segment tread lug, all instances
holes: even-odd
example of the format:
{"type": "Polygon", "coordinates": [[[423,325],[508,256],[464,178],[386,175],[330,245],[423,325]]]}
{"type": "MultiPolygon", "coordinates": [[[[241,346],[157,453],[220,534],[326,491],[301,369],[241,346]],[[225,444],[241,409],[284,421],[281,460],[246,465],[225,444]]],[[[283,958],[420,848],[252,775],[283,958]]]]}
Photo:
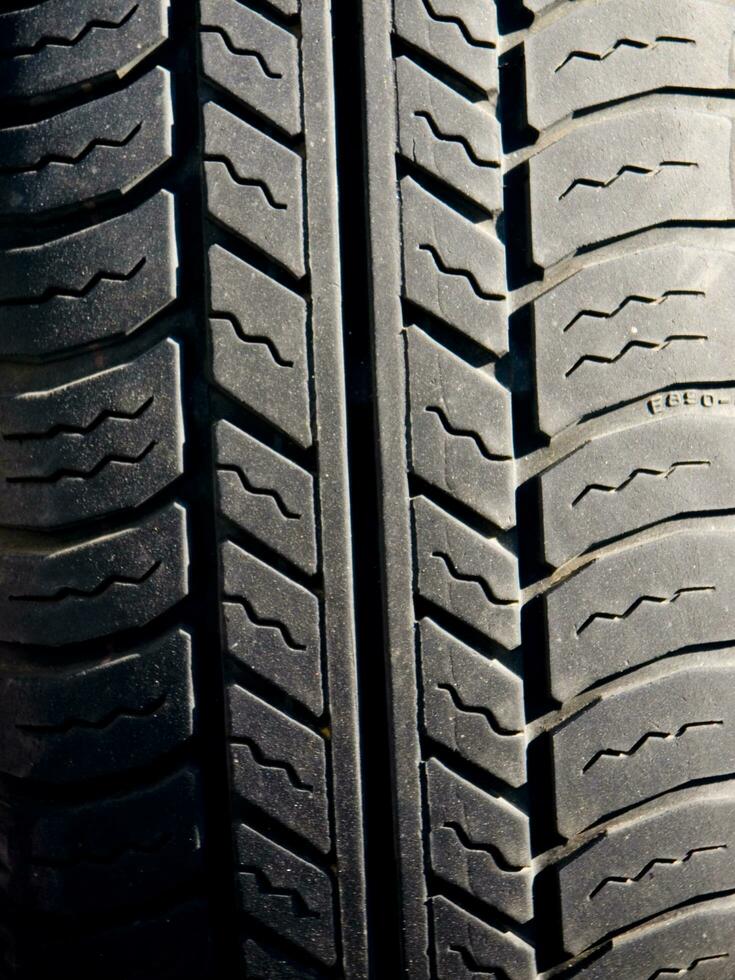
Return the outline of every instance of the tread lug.
{"type": "Polygon", "coordinates": [[[172,110],[169,72],[158,67],[124,89],[40,121],[0,131],[0,215],[34,217],[50,211],[92,203],[106,197],[123,195],[169,160],[172,153],[172,110]]]}
{"type": "Polygon", "coordinates": [[[173,606],[188,593],[188,559],[185,512],[180,505],[174,504],[139,522],[117,531],[50,550],[30,550],[6,546],[0,558],[0,622],[5,640],[16,643],[57,646],[105,636],[119,630],[142,626],[173,606]]]}

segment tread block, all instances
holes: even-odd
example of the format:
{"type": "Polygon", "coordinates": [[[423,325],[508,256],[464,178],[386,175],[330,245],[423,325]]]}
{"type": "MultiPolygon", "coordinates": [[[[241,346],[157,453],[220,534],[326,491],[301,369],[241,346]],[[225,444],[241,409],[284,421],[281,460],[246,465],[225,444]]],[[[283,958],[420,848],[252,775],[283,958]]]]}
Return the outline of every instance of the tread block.
{"type": "Polygon", "coordinates": [[[485,976],[506,977],[510,980],[535,980],[536,974],[533,950],[521,939],[509,931],[502,931],[491,926],[458,907],[442,896],[432,898],[430,903],[433,915],[437,953],[437,980],[477,980],[485,976]]]}
{"type": "Polygon", "coordinates": [[[244,551],[228,540],[222,547],[224,574],[224,615],[228,651],[234,657],[299,701],[317,717],[323,709],[320,649],[319,605],[315,596],[303,587],[244,551]]]}
{"type": "Polygon", "coordinates": [[[213,102],[204,105],[205,149],[205,170],[208,208],[214,218],[270,256],[296,277],[304,277],[306,270],[305,261],[302,176],[303,164],[299,155],[213,102]]]}
{"type": "Polygon", "coordinates": [[[700,897],[735,889],[735,828],[732,820],[735,792],[732,782],[694,789],[658,800],[611,829],[568,861],[558,871],[561,898],[564,945],[569,952],[578,954],[612,932],[618,932],[648,918],[700,897]]]}
{"type": "Polygon", "coordinates": [[[404,277],[404,292],[406,297],[499,356],[508,350],[507,306],[504,253],[500,242],[492,235],[431,195],[409,176],[401,179],[404,277]]]}
{"type": "Polygon", "coordinates": [[[546,293],[534,305],[538,413],[542,430],[552,436],[587,414],[681,383],[713,383],[730,381],[735,375],[735,354],[731,340],[730,312],[735,302],[735,254],[706,248],[664,245],[621,256],[585,268],[546,293]]]}
{"type": "Polygon", "coordinates": [[[582,124],[531,158],[529,166],[534,258],[546,268],[582,248],[669,221],[718,221],[735,218],[735,204],[729,166],[732,137],[732,119],[685,108],[645,108],[582,124]]]}
{"type": "Polygon", "coordinates": [[[86,665],[61,669],[58,665],[19,670],[6,662],[0,668],[0,700],[5,707],[0,718],[0,770],[13,776],[53,783],[76,781],[144,766],[183,743],[193,734],[193,699],[190,637],[184,631],[176,631],[116,658],[108,658],[86,665]]]}
{"type": "Polygon", "coordinates": [[[665,661],[639,672],[561,726],[552,736],[555,781],[555,797],[558,828],[568,838],[600,819],[688,782],[735,772],[735,706],[730,695],[735,669],[735,650],[698,653],[665,661]]]}
{"type": "Polygon", "coordinates": [[[317,571],[317,555],[314,504],[314,480],[308,472],[227,422],[219,422],[216,427],[217,471],[220,510],[224,516],[263,541],[277,552],[309,574],[317,571]]]}
{"type": "Polygon", "coordinates": [[[173,504],[135,524],[93,539],[64,544],[52,549],[25,549],[8,541],[0,557],[0,630],[5,641],[56,646],[107,635],[120,630],[141,626],[172,607],[186,595],[188,588],[188,559],[185,511],[179,504],[173,504]]]}
{"type": "Polygon", "coordinates": [[[0,131],[0,214],[30,217],[61,208],[67,208],[125,193],[170,159],[172,152],[172,111],[169,73],[160,66],[122,90],[37,122],[0,131]]]}
{"type": "Polygon", "coordinates": [[[225,390],[304,447],[312,443],[306,340],[306,304],[302,298],[218,246],[214,246],[209,253],[211,280],[213,375],[216,382],[225,390]]]}
{"type": "Polygon", "coordinates": [[[449,634],[427,618],[420,621],[421,670],[423,682],[424,726],[429,737],[513,786],[520,786],[525,782],[526,772],[523,693],[521,679],[497,662],[489,660],[449,634]]]}
{"type": "Polygon", "coordinates": [[[514,649],[520,642],[519,588],[516,558],[495,540],[487,539],[444,512],[424,497],[420,496],[413,500],[413,513],[416,538],[416,563],[419,594],[480,631],[507,649],[514,649]]]}
{"type": "Polygon", "coordinates": [[[166,39],[168,24],[168,0],[49,0],[14,11],[0,14],[0,88],[7,97],[25,98],[52,95],[56,90],[78,85],[113,73],[121,77],[166,39]]]}
{"type": "Polygon", "coordinates": [[[60,239],[43,244],[0,252],[0,355],[11,358],[32,359],[133,332],[174,301],[177,290],[176,276],[177,260],[173,198],[168,192],[161,192],[135,210],[60,239]]]}
{"type": "Polygon", "coordinates": [[[735,531],[711,528],[676,530],[646,542],[625,548],[596,560],[546,595],[546,626],[549,638],[549,661],[552,695],[562,702],[595,683],[688,646],[730,641],[732,637],[731,611],[735,600],[735,531]]]}
{"type": "Polygon", "coordinates": [[[235,794],[306,839],[326,854],[330,847],[326,777],[325,741],[307,727],[238,686],[230,686],[228,694],[231,743],[232,778],[235,794]]]}
{"type": "Polygon", "coordinates": [[[134,361],[43,390],[0,397],[0,477],[4,487],[0,500],[0,521],[7,526],[51,527],[140,505],[183,472],[183,424],[180,400],[179,344],[168,339],[134,361]]]}
{"type": "Polygon", "coordinates": [[[398,34],[405,40],[446,64],[454,71],[464,76],[480,88],[488,92],[498,90],[497,39],[497,24],[495,6],[479,0],[403,0],[395,6],[395,27],[398,34]]]}
{"type": "Polygon", "coordinates": [[[491,376],[469,365],[414,327],[406,330],[409,384],[411,468],[417,475],[455,497],[504,530],[515,524],[515,469],[512,452],[510,393],[491,376]]]}
{"type": "Polygon", "coordinates": [[[687,513],[723,510],[732,506],[732,487],[735,481],[735,416],[710,415],[695,409],[694,414],[661,416],[593,439],[541,476],[541,491],[545,558],[553,565],[558,566],[604,541],[628,534],[642,527],[687,513]]]}
{"type": "Polygon", "coordinates": [[[503,799],[489,795],[431,758],[426,764],[432,869],[438,876],[523,924],[533,916],[530,838],[527,818],[503,799]]]}
{"type": "Polygon", "coordinates": [[[235,0],[201,0],[201,20],[202,30],[201,47],[204,72],[208,77],[292,135],[298,134],[301,127],[298,43],[295,36],[269,19],[235,0]]]}
{"type": "Polygon", "coordinates": [[[471,102],[404,55],[396,60],[398,106],[399,148],[403,155],[490,211],[501,210],[503,199],[502,180],[499,161],[501,154],[499,125],[482,104],[471,102]]]}
{"type": "Polygon", "coordinates": [[[160,783],[128,795],[76,806],[65,805],[34,814],[16,809],[17,826],[12,826],[7,835],[10,872],[7,894],[13,901],[39,910],[69,913],[94,911],[102,905],[123,906],[181,886],[202,867],[199,821],[199,792],[195,776],[190,770],[184,770],[160,783]]]}
{"type": "Polygon", "coordinates": [[[600,957],[574,974],[582,980],[606,980],[618,976],[626,976],[637,979],[683,977],[687,980],[729,980],[735,955],[735,897],[722,897],[671,914],[662,919],[635,931],[613,939],[611,947],[600,957]]]}
{"type": "Polygon", "coordinates": [[[547,27],[530,35],[524,45],[527,70],[527,92],[528,118],[531,125],[541,130],[571,115],[574,111],[663,88],[727,89],[732,87],[733,75],[731,57],[732,36],[735,31],[735,11],[722,4],[696,0],[659,0],[643,5],[637,0],[608,0],[589,10],[573,9],[547,27]]]}
{"type": "Polygon", "coordinates": [[[236,828],[236,844],[239,867],[238,879],[243,911],[275,933],[283,936],[327,966],[334,964],[336,956],[334,933],[332,886],[330,880],[323,871],[272,842],[243,824],[236,828]]]}

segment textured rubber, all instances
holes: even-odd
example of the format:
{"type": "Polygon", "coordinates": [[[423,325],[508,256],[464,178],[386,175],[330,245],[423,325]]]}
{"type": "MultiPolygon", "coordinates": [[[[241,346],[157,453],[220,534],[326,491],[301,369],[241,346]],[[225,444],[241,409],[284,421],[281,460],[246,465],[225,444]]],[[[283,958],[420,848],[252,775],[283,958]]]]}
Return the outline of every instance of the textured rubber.
{"type": "Polygon", "coordinates": [[[335,140],[328,4],[242,3],[237,0],[46,0],[0,13],[0,86],[11,119],[0,132],[1,525],[0,596],[2,978],[91,977],[366,976],[366,935],[346,464],[337,226],[335,140]]]}
{"type": "Polygon", "coordinates": [[[572,980],[731,980],[735,969],[735,420],[733,119],[735,6],[727,0],[23,0],[0,10],[0,756],[0,979],[313,980],[572,980]]]}
{"type": "Polygon", "coordinates": [[[732,655],[733,372],[732,349],[732,5],[694,0],[525,0],[364,0],[370,267],[388,645],[388,686],[399,854],[398,905],[405,975],[418,980],[492,977],[520,980],[549,976],[649,980],[670,975],[729,979],[735,970],[732,839],[735,830],[732,655]]]}

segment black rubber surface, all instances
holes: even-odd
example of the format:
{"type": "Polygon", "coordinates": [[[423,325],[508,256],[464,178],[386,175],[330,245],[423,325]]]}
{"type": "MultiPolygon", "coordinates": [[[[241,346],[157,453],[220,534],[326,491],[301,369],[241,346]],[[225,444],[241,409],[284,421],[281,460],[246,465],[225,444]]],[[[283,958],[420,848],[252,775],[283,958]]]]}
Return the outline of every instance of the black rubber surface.
{"type": "Polygon", "coordinates": [[[3,976],[148,977],[366,975],[365,910],[346,465],[331,47],[327,5],[147,0],[49,0],[0,13],[0,86],[7,112],[0,139],[2,413],[0,547],[2,842],[3,976]]]}
{"type": "Polygon", "coordinates": [[[0,4],[0,902],[0,980],[236,980],[660,979],[731,980],[735,973],[735,286],[735,194],[732,175],[735,7],[720,0],[135,0],[31,0],[0,4]]]}
{"type": "Polygon", "coordinates": [[[640,4],[634,0],[464,0],[364,0],[370,264],[388,659],[389,713],[395,781],[403,971],[412,978],[533,980],[539,976],[650,979],[667,976],[728,979],[735,974],[730,835],[734,830],[731,661],[733,624],[730,548],[733,500],[732,229],[732,8],[727,4],[680,0],[640,4]]]}

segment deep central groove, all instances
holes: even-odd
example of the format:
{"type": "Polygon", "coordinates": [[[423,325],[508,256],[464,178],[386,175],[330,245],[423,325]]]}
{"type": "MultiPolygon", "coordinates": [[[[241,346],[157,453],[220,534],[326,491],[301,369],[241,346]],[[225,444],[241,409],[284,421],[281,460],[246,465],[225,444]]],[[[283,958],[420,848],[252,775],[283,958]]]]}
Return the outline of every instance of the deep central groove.
{"type": "MultiPolygon", "coordinates": [[[[522,307],[509,315],[509,353],[504,366],[504,381],[512,395],[514,453],[517,459],[537,446],[531,309],[522,307]]],[[[531,249],[531,231],[527,167],[504,168],[503,229],[508,293],[542,278],[542,271],[535,265],[531,249]]],[[[533,145],[539,134],[526,121],[526,76],[523,47],[517,42],[500,57],[498,111],[504,158],[518,148],[533,145]]],[[[529,815],[532,856],[561,843],[554,835],[555,822],[547,807],[553,798],[552,762],[548,743],[541,738],[527,746],[527,783],[522,789],[523,807],[529,815]]],[[[541,600],[532,600],[521,609],[521,643],[516,653],[522,679],[526,724],[551,709],[543,670],[537,669],[535,653],[546,648],[541,600]]],[[[540,506],[535,482],[519,483],[516,494],[517,546],[521,587],[537,580],[545,573],[538,559],[538,543],[541,539],[540,506]]],[[[541,873],[534,881],[534,917],[524,927],[524,934],[541,962],[550,936],[561,930],[552,875],[541,873]],[[544,909],[544,915],[536,916],[535,909],[544,909]]],[[[518,0],[498,0],[497,8],[501,47],[507,36],[528,29],[534,17],[518,0]]]]}
{"type": "Polygon", "coordinates": [[[175,56],[175,152],[181,171],[177,218],[178,230],[180,298],[186,322],[182,364],[186,441],[185,446],[185,470],[192,488],[189,506],[190,583],[190,621],[193,633],[193,666],[196,712],[196,749],[201,772],[204,813],[204,840],[212,947],[211,976],[224,980],[240,976],[231,824],[224,695],[224,677],[218,591],[218,568],[214,460],[209,389],[203,369],[207,361],[208,286],[204,210],[203,141],[200,99],[199,0],[179,1],[171,7],[171,43],[175,56]]]}
{"type": "Polygon", "coordinates": [[[398,864],[395,853],[396,831],[393,808],[393,755],[387,706],[388,688],[386,638],[381,583],[382,557],[377,529],[380,525],[375,380],[373,376],[371,304],[368,268],[367,174],[365,124],[365,91],[362,67],[364,43],[360,0],[341,0],[333,6],[337,155],[343,298],[348,449],[357,641],[357,655],[366,852],[367,910],[371,977],[394,977],[401,958],[398,864]]]}

